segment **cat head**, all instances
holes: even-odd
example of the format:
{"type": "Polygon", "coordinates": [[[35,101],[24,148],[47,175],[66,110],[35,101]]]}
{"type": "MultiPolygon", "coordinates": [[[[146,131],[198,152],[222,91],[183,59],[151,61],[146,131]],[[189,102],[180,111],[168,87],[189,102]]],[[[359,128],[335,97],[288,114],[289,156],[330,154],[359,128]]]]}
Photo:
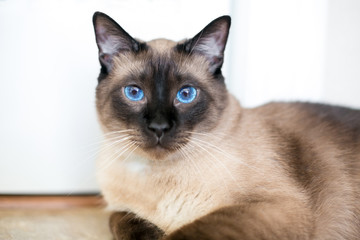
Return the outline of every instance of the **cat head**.
{"type": "Polygon", "coordinates": [[[96,94],[97,108],[100,122],[105,132],[110,136],[129,145],[135,146],[144,153],[155,158],[159,159],[174,152],[189,141],[193,132],[208,132],[217,126],[227,102],[227,94],[221,69],[223,63],[225,46],[227,41],[230,24],[230,16],[225,16],[215,19],[196,35],[192,38],[178,42],[162,39],[158,39],[147,42],[143,42],[132,37],[110,17],[97,11],[93,17],[93,21],[97,44],[99,51],[99,59],[101,67],[96,94]]]}

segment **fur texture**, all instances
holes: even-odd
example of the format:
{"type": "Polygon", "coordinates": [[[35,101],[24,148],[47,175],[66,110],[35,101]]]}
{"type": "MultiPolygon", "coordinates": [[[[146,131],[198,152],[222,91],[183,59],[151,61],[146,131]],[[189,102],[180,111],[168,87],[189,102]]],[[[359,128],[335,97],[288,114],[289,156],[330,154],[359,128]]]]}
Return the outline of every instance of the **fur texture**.
{"type": "Polygon", "coordinates": [[[93,19],[101,67],[96,95],[99,120],[104,132],[105,140],[98,162],[98,177],[102,192],[111,209],[115,211],[110,223],[115,239],[360,239],[360,111],[339,107],[306,103],[272,103],[253,109],[242,108],[238,102],[226,89],[221,69],[231,19],[227,15],[214,20],[193,38],[179,42],[162,39],[145,42],[134,39],[113,20],[101,12],[95,14],[93,19]],[[197,95],[194,101],[186,104],[180,102],[176,95],[179,90],[187,86],[195,87],[197,95]],[[143,91],[145,97],[138,101],[130,101],[123,92],[126,86],[135,86],[143,91]]]}

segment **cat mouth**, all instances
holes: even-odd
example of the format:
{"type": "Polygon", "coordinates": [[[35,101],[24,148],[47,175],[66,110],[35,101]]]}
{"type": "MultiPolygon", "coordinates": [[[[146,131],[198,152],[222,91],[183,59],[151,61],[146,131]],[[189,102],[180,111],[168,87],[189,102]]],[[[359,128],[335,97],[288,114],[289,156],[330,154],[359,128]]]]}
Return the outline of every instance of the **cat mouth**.
{"type": "Polygon", "coordinates": [[[175,149],[170,147],[170,146],[165,145],[158,143],[160,144],[152,144],[154,145],[144,147],[143,150],[147,155],[151,156],[151,159],[157,160],[161,160],[165,158],[170,154],[175,151],[175,149]]]}
{"type": "Polygon", "coordinates": [[[162,137],[155,137],[157,138],[153,141],[153,145],[152,148],[157,149],[167,149],[169,148],[169,144],[168,141],[164,140],[164,136],[160,136],[162,137]]]}
{"type": "Polygon", "coordinates": [[[152,137],[144,147],[144,150],[148,152],[155,153],[155,152],[162,153],[169,153],[174,151],[175,150],[174,143],[168,137],[164,136],[159,137],[155,136],[157,137],[152,137]]]}
{"type": "Polygon", "coordinates": [[[180,146],[183,146],[187,142],[185,137],[182,135],[175,134],[174,132],[164,132],[161,134],[155,134],[147,132],[143,139],[144,140],[141,148],[142,148],[145,153],[150,153],[148,154],[157,156],[164,155],[168,155],[175,152],[179,150],[180,146]]]}

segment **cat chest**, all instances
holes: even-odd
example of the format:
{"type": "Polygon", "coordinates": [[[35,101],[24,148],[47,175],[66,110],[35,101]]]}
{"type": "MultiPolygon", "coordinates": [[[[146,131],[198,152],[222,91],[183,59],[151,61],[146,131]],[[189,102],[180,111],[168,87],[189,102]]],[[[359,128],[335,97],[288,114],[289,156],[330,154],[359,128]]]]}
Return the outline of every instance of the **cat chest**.
{"type": "Polygon", "coordinates": [[[161,177],[147,168],[147,167],[141,164],[131,163],[120,168],[113,167],[102,174],[102,178],[108,178],[101,185],[103,193],[110,207],[116,211],[130,211],[149,221],[154,223],[168,233],[192,221],[197,218],[210,212],[215,206],[214,197],[210,190],[203,186],[198,179],[192,179],[183,180],[174,178],[165,175],[161,177]]]}

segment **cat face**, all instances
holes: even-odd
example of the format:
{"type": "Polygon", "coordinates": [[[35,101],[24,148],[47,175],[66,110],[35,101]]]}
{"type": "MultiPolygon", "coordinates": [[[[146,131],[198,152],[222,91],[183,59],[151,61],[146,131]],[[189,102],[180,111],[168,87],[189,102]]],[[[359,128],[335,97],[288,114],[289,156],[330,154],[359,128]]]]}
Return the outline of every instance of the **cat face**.
{"type": "Polygon", "coordinates": [[[216,19],[207,26],[198,34],[194,38],[177,43],[169,40],[161,39],[145,42],[134,39],[113,20],[103,13],[95,13],[93,20],[101,67],[96,94],[98,115],[102,126],[105,132],[121,135],[129,141],[125,143],[137,145],[142,151],[158,158],[168,155],[187,143],[191,138],[192,132],[207,132],[217,126],[227,100],[227,92],[221,72],[224,51],[230,25],[230,18],[226,16],[216,19]]]}

